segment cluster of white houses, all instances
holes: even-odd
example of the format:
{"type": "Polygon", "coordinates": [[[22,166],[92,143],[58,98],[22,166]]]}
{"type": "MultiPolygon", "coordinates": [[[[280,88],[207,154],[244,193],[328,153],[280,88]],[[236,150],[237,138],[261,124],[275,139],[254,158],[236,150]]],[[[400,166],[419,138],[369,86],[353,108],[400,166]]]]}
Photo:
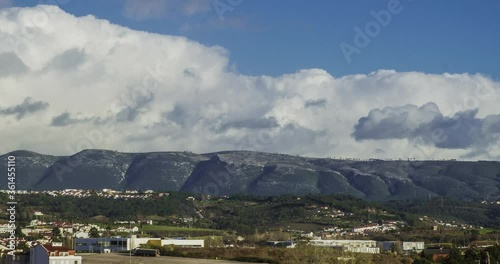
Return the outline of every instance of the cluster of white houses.
{"type": "MultiPolygon", "coordinates": [[[[167,192],[155,192],[152,190],[148,190],[141,192],[134,190],[128,190],[120,191],[109,189],[96,190],[72,189],[65,189],[63,190],[40,191],[26,190],[15,190],[15,194],[18,195],[41,194],[45,194],[53,197],[62,196],[68,196],[82,198],[95,196],[99,197],[103,197],[113,199],[144,199],[157,198],[171,195],[167,192]]],[[[0,190],[0,193],[4,193],[8,192],[8,190],[0,190]]]]}
{"type": "MultiPolygon", "coordinates": [[[[45,222],[35,219],[30,222],[25,228],[21,228],[22,233],[27,236],[33,236],[40,235],[44,238],[37,240],[41,243],[47,243],[51,241],[52,229],[55,227],[59,228],[62,234],[69,235],[75,238],[89,238],[90,229],[96,229],[102,236],[105,232],[126,233],[135,233],[139,232],[139,227],[137,227],[135,221],[116,221],[115,224],[124,224],[123,226],[119,226],[108,230],[98,225],[94,224],[69,223],[67,222],[45,222]]],[[[0,224],[0,234],[5,234],[10,232],[12,228],[9,224],[0,224]]],[[[153,224],[152,219],[141,222],[149,225],[153,224]]],[[[39,211],[34,213],[40,213],[39,211]]]]}

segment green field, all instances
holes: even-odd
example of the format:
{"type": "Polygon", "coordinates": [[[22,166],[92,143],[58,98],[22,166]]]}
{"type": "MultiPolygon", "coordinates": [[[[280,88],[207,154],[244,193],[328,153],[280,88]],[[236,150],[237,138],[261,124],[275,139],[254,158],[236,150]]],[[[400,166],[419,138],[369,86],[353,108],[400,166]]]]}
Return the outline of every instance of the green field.
{"type": "Polygon", "coordinates": [[[220,232],[220,230],[201,228],[197,228],[177,227],[173,226],[157,225],[144,225],[141,229],[141,231],[146,232],[197,232],[220,232]]]}
{"type": "Polygon", "coordinates": [[[482,235],[491,233],[496,231],[496,229],[492,228],[482,228],[484,229],[479,229],[479,233],[482,235]]]}

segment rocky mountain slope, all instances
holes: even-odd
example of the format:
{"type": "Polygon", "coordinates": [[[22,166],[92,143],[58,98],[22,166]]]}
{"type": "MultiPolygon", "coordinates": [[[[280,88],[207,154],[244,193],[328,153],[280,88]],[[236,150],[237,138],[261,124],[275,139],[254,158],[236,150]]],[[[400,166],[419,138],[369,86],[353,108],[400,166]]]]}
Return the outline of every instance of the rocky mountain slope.
{"type": "MultiPolygon", "coordinates": [[[[243,151],[231,151],[203,154],[184,152],[126,153],[103,150],[86,150],[70,156],[57,156],[45,155],[27,151],[17,151],[0,156],[0,171],[7,171],[7,158],[10,154],[16,157],[17,189],[56,190],[73,188],[78,189],[99,189],[108,188],[120,190],[162,190],[166,191],[199,192],[216,195],[250,194],[271,196],[289,193],[299,194],[316,193],[348,194],[369,200],[427,199],[428,197],[442,196],[459,199],[500,199],[500,162],[492,161],[467,162],[463,161],[393,161],[371,160],[367,161],[309,158],[286,155],[243,151]]],[[[0,184],[0,189],[7,189],[7,177],[0,184]]]]}

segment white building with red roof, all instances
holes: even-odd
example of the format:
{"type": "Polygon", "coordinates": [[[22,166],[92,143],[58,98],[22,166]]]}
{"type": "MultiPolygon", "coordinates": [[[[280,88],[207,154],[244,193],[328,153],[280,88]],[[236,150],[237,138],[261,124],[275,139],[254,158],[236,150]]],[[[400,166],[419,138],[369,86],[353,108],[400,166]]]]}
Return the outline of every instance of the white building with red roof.
{"type": "Polygon", "coordinates": [[[30,249],[30,264],[82,264],[82,256],[75,256],[75,251],[68,248],[62,246],[62,243],[53,243],[44,245],[40,244],[30,249]]]}

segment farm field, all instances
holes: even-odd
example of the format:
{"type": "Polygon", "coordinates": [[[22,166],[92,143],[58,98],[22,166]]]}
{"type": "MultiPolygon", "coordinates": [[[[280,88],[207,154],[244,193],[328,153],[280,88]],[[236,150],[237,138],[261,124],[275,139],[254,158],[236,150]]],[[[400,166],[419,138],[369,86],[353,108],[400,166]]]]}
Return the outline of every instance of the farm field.
{"type": "Polygon", "coordinates": [[[157,225],[143,225],[142,230],[147,232],[156,231],[178,232],[212,232],[210,231],[216,232],[220,232],[220,230],[209,229],[203,228],[198,228],[178,227],[173,226],[157,225]]]}

